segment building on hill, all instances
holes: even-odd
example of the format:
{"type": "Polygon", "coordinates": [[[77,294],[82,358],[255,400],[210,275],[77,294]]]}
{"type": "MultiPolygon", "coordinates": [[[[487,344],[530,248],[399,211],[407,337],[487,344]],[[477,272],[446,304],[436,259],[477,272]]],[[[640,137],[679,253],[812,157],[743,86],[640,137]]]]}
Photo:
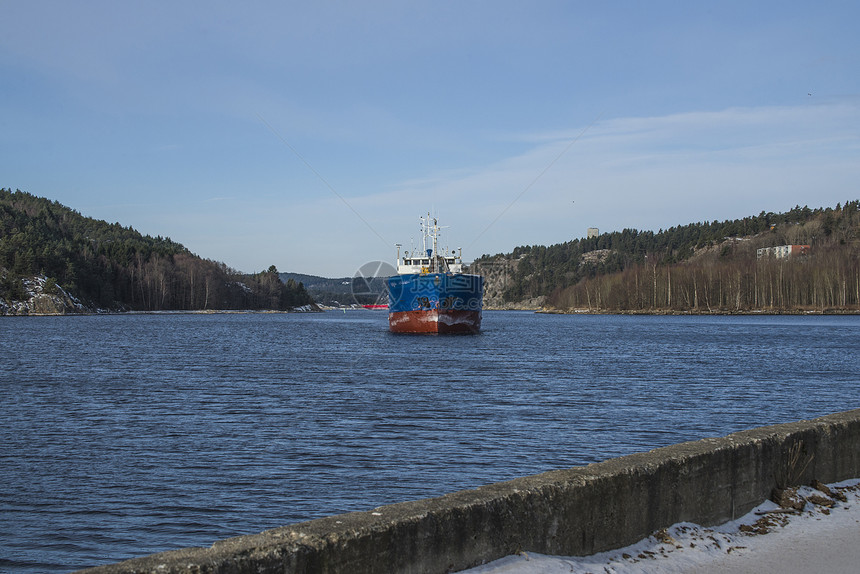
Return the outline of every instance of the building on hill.
{"type": "Polygon", "coordinates": [[[757,249],[757,259],[761,259],[766,257],[770,257],[776,259],[784,259],[795,256],[807,254],[810,248],[810,245],[782,245],[780,246],[761,248],[757,249]]]}
{"type": "Polygon", "coordinates": [[[599,228],[595,228],[591,227],[593,228],[587,228],[587,237],[588,239],[595,238],[599,236],[599,228]]]}

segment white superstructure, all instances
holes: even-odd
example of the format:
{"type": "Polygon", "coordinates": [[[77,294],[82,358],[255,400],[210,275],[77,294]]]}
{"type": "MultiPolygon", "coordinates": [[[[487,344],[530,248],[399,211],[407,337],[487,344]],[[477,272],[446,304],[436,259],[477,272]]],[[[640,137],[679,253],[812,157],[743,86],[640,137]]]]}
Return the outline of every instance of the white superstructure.
{"type": "Polygon", "coordinates": [[[397,274],[448,273],[462,273],[463,266],[461,253],[455,253],[447,248],[440,252],[438,246],[438,240],[441,235],[437,219],[432,217],[428,214],[426,218],[421,216],[422,248],[419,252],[414,245],[411,252],[405,250],[402,259],[400,253],[401,244],[397,244],[397,274]]]}

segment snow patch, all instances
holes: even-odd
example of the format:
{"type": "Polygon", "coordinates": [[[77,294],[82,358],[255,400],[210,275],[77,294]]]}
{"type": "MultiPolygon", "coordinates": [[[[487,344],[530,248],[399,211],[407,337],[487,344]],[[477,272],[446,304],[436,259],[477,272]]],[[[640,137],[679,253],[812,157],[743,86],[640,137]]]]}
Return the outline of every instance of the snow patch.
{"type": "Polygon", "coordinates": [[[35,276],[22,279],[25,295],[25,299],[8,301],[0,298],[0,315],[60,314],[73,313],[83,313],[91,311],[78,299],[53,282],[49,293],[45,292],[48,281],[47,276],[35,276]]]}
{"type": "Polygon", "coordinates": [[[770,501],[764,502],[740,519],[715,527],[705,527],[691,523],[678,523],[628,547],[583,557],[562,557],[523,552],[463,572],[471,574],[554,574],[558,573],[653,574],[708,573],[726,571],[741,571],[741,560],[745,571],[776,572],[786,573],[812,571],[803,563],[792,558],[790,552],[800,546],[798,540],[811,541],[813,556],[821,571],[856,571],[855,557],[830,551],[821,543],[828,542],[837,548],[854,549],[860,533],[860,478],[829,485],[838,494],[831,496],[810,487],[800,487],[797,492],[808,502],[801,512],[789,512],[770,501]],[[758,560],[772,561],[784,556],[781,563],[758,564],[758,560]],[[846,501],[839,500],[838,493],[845,495],[846,501]]]}

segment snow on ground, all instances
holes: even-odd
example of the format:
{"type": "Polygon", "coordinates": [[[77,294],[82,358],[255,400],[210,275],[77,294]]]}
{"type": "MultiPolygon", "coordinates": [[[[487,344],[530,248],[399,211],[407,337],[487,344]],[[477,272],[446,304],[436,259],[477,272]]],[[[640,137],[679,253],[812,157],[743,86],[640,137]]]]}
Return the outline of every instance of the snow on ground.
{"type": "Polygon", "coordinates": [[[742,518],[716,527],[707,528],[691,523],[676,524],[628,547],[583,557],[557,557],[525,552],[465,571],[469,574],[656,574],[777,573],[784,574],[818,572],[839,573],[860,572],[860,478],[830,485],[832,497],[810,487],[802,487],[797,490],[807,501],[802,511],[791,512],[770,501],[764,502],[742,518]],[[844,494],[845,501],[838,500],[840,493],[844,494]]]}

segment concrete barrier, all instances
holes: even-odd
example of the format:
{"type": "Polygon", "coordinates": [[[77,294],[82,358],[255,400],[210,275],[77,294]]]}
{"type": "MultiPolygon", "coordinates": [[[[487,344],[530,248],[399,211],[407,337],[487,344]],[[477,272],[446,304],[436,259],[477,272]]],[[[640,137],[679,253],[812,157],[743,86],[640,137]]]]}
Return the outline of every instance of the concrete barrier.
{"type": "Polygon", "coordinates": [[[84,571],[90,574],[151,573],[449,573],[468,568],[523,550],[555,555],[584,555],[629,545],[661,528],[685,520],[709,526],[737,518],[767,498],[775,486],[806,484],[817,478],[825,483],[860,477],[860,409],[811,420],[752,429],[724,437],[689,442],[580,467],[549,472],[430,499],[395,504],[368,511],[325,518],[216,542],[211,548],[192,548],[161,553],[84,571]]]}

